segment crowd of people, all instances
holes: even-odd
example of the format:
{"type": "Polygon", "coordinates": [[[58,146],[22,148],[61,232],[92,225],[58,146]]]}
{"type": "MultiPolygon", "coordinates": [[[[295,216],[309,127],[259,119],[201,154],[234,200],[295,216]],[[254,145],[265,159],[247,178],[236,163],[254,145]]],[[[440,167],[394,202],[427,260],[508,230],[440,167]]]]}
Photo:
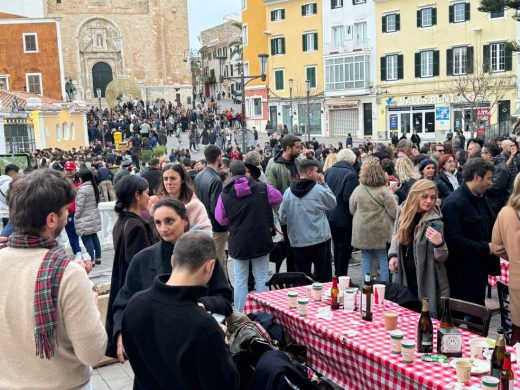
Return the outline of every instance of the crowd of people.
{"type": "Polygon", "coordinates": [[[328,146],[315,140],[304,142],[291,132],[270,130],[269,141],[259,146],[257,132],[254,145],[244,152],[232,137],[241,124],[241,117],[229,111],[183,109],[160,100],[147,104],[141,101],[128,102],[110,111],[88,113],[90,147],[73,151],[39,150],[33,154],[33,167],[18,178],[19,167],[8,165],[0,179],[0,204],[7,241],[0,253],[0,303],[8,315],[0,327],[9,354],[0,354],[5,374],[0,377],[0,388],[18,388],[22,376],[28,389],[48,382],[48,388],[84,388],[89,384],[90,368],[105,354],[123,361],[128,357],[135,374],[135,388],[210,388],[218,382],[228,389],[238,388],[240,379],[225,342],[226,329],[206,313],[221,315],[231,324],[243,309],[252,283],[255,291],[265,291],[269,273],[269,256],[279,238],[285,247],[287,271],[300,271],[319,282],[329,282],[333,276],[347,276],[354,248],[361,250],[361,274],[377,272],[378,279],[408,290],[416,299],[429,298],[431,315],[438,317],[441,297],[450,297],[484,305],[487,276],[499,274],[499,256],[511,261],[510,295],[514,343],[520,339],[520,295],[516,283],[516,261],[519,257],[520,195],[518,145],[514,137],[488,141],[449,134],[445,142],[422,143],[416,134],[387,143],[341,144],[328,146]],[[103,201],[114,201],[118,218],[113,230],[114,256],[106,325],[101,326],[87,274],[103,258],[97,233],[101,227],[99,203],[103,201]],[[165,145],[169,137],[177,137],[179,146],[142,164],[142,151],[165,145]],[[75,258],[70,260],[55,240],[65,228],[75,258]],[[204,148],[204,159],[192,161],[190,151],[204,148]],[[121,141],[128,146],[124,152],[116,150],[121,141]],[[87,252],[82,254],[80,238],[87,252]],[[229,272],[235,281],[232,289],[229,272]]]}

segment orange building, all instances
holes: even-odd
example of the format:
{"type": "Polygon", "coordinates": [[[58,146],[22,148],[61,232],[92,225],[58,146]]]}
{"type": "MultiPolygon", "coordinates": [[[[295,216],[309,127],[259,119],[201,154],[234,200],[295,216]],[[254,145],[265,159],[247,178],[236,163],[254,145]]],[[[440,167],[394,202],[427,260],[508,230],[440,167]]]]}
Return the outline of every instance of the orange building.
{"type": "Polygon", "coordinates": [[[61,43],[60,20],[51,18],[33,19],[10,14],[0,13],[0,89],[16,91],[24,91],[46,96],[54,99],[61,100],[66,96],[64,84],[63,64],[61,43]]]}

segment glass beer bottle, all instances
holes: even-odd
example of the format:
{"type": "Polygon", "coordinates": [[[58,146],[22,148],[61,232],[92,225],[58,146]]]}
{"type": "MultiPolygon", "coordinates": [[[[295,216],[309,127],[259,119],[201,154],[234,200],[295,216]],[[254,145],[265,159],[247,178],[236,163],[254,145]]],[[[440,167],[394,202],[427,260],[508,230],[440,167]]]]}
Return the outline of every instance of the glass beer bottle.
{"type": "Polygon", "coordinates": [[[335,310],[339,309],[340,305],[339,304],[339,295],[338,280],[337,276],[334,276],[332,280],[331,297],[331,310],[335,310]]]}
{"type": "Polygon", "coordinates": [[[511,367],[511,357],[510,353],[506,352],[503,365],[503,369],[501,373],[500,380],[500,390],[514,390],[514,374],[511,367]]]}
{"type": "Polygon", "coordinates": [[[371,280],[370,273],[366,273],[365,277],[365,281],[364,285],[362,289],[361,300],[361,316],[362,320],[368,321],[372,321],[373,316],[372,311],[372,305],[371,301],[372,299],[373,289],[371,280]]]}
{"type": "Polygon", "coordinates": [[[433,326],[429,312],[429,305],[428,298],[422,298],[422,309],[418,324],[417,333],[417,348],[418,352],[425,353],[429,353],[433,352],[433,326]]]}
{"type": "Polygon", "coordinates": [[[505,340],[502,327],[497,328],[497,337],[495,345],[491,358],[491,371],[490,375],[500,380],[501,373],[504,363],[506,350],[505,345],[505,340]]]}

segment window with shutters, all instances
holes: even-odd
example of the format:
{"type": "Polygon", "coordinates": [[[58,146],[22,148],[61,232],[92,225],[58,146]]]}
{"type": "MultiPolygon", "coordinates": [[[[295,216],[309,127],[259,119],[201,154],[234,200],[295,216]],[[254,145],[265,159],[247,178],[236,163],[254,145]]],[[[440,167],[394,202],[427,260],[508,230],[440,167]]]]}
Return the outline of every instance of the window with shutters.
{"type": "Polygon", "coordinates": [[[398,19],[399,21],[399,15],[397,14],[389,14],[384,16],[383,17],[383,31],[387,33],[395,32],[399,30],[399,24],[398,19]]]}
{"type": "Polygon", "coordinates": [[[468,56],[468,47],[457,47],[453,49],[453,75],[463,75],[467,74],[468,56]]]}
{"type": "Polygon", "coordinates": [[[420,10],[420,16],[421,18],[420,27],[429,27],[433,25],[432,15],[433,11],[433,8],[425,8],[420,10]]]}
{"type": "Polygon", "coordinates": [[[285,38],[283,37],[277,37],[272,39],[271,40],[271,55],[280,55],[285,54],[285,38]]]}
{"type": "Polygon", "coordinates": [[[434,73],[433,72],[433,52],[431,49],[430,51],[426,51],[420,52],[420,64],[421,70],[420,75],[422,78],[429,77],[433,77],[434,73]]]}
{"type": "Polygon", "coordinates": [[[389,81],[398,80],[398,55],[390,55],[386,56],[386,80],[389,81]]]}
{"type": "Polygon", "coordinates": [[[38,41],[37,34],[35,33],[24,33],[23,36],[23,41],[24,53],[34,53],[38,52],[38,41]]]}
{"type": "Polygon", "coordinates": [[[502,7],[490,13],[490,17],[493,18],[499,18],[504,17],[504,7],[502,7]]]}
{"type": "Polygon", "coordinates": [[[490,47],[490,66],[491,66],[490,70],[493,72],[501,72],[506,70],[505,63],[505,59],[506,55],[505,50],[505,43],[494,43],[489,45],[490,47]]]}
{"type": "Polygon", "coordinates": [[[285,19],[285,11],[286,10],[282,9],[271,10],[271,21],[280,21],[285,19]]]}
{"type": "Polygon", "coordinates": [[[309,80],[310,82],[310,88],[316,88],[317,84],[316,77],[316,66],[309,66],[305,68],[306,80],[309,80]]]}
{"type": "Polygon", "coordinates": [[[26,76],[26,91],[32,93],[38,94],[40,95],[43,93],[42,90],[41,73],[27,73],[26,76]]]}
{"type": "Polygon", "coordinates": [[[343,7],[343,0],[331,0],[331,9],[334,9],[343,7]]]}
{"type": "Polygon", "coordinates": [[[275,90],[280,91],[280,90],[284,90],[284,71],[283,69],[279,69],[274,71],[275,79],[275,90]]]}
{"type": "Polygon", "coordinates": [[[449,13],[454,15],[453,16],[453,20],[451,20],[455,23],[465,22],[465,21],[469,20],[469,3],[456,3],[451,6],[453,11],[449,13]]]}
{"type": "Polygon", "coordinates": [[[344,48],[345,36],[345,26],[335,26],[333,27],[332,28],[331,34],[332,40],[332,51],[341,50],[344,48]]]}
{"type": "Polygon", "coordinates": [[[307,16],[316,15],[317,13],[317,3],[308,3],[310,4],[306,4],[302,5],[302,14],[303,16],[307,16]]]}
{"type": "Polygon", "coordinates": [[[308,32],[310,33],[305,33],[302,35],[302,39],[303,51],[306,52],[314,51],[318,50],[318,33],[316,32],[308,32]]]}

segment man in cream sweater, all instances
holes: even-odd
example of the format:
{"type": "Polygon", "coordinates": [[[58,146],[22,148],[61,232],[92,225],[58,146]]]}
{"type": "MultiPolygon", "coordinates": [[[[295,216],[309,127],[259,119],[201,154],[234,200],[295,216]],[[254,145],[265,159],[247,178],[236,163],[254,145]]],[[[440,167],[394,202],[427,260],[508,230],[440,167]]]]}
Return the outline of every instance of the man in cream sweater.
{"type": "Polygon", "coordinates": [[[90,384],[90,366],[96,363],[103,357],[107,338],[96,307],[89,280],[85,271],[80,265],[68,259],[62,248],[58,246],[56,239],[66,224],[69,204],[74,200],[75,193],[70,183],[58,171],[38,170],[13,182],[8,197],[10,220],[16,231],[0,251],[0,305],[3,314],[0,323],[0,332],[2,339],[0,353],[0,366],[2,370],[0,377],[0,389],[82,389],[90,384]]]}

